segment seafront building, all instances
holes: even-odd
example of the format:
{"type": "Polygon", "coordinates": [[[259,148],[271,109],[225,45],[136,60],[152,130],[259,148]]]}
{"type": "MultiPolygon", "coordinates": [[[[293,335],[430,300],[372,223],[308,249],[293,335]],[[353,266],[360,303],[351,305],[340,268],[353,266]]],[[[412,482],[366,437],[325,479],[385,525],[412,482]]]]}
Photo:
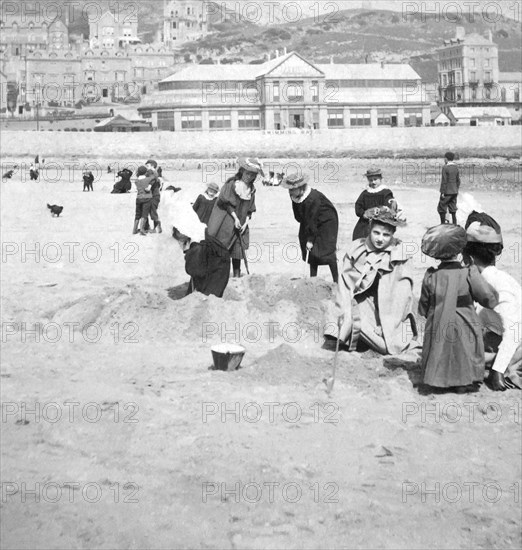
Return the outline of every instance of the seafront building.
{"type": "Polygon", "coordinates": [[[153,127],[159,130],[182,131],[245,130],[332,129],[368,126],[418,126],[430,124],[430,102],[423,96],[420,76],[408,64],[314,64],[293,51],[259,65],[192,65],[161,81],[158,91],[145,97],[138,109],[142,116],[151,119],[153,127]]]}
{"type": "Polygon", "coordinates": [[[522,72],[512,72],[504,73],[499,71],[498,45],[493,42],[491,30],[484,36],[475,33],[466,35],[463,27],[457,27],[455,38],[445,41],[444,46],[439,51],[438,69],[439,83],[439,105],[446,115],[452,107],[504,107],[510,111],[512,120],[520,122],[522,118],[522,106],[521,102],[522,84],[522,72]]]}

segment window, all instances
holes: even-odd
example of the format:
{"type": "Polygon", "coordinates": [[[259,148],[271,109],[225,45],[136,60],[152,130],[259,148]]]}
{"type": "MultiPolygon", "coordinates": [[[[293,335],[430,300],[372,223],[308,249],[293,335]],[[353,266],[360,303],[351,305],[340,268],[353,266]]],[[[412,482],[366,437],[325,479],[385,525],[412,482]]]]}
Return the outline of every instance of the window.
{"type": "Polygon", "coordinates": [[[456,79],[456,83],[457,85],[461,85],[462,83],[461,74],[460,72],[456,72],[455,75],[456,79]]]}
{"type": "Polygon", "coordinates": [[[304,97],[303,84],[302,82],[289,82],[287,88],[287,98],[289,102],[300,102],[304,101],[304,97]]]}
{"type": "Polygon", "coordinates": [[[371,126],[371,118],[369,112],[362,112],[352,111],[350,115],[350,126],[371,126]]]}
{"type": "Polygon", "coordinates": [[[319,85],[318,81],[312,81],[311,87],[312,97],[312,102],[318,102],[319,100],[319,85]]]}
{"type": "Polygon", "coordinates": [[[240,129],[253,128],[260,129],[260,116],[258,111],[242,111],[244,112],[239,112],[238,123],[240,129]]]}
{"type": "Polygon", "coordinates": [[[477,88],[475,87],[473,87],[471,91],[471,95],[473,100],[476,100],[477,98],[477,88]]]}
{"type": "Polygon", "coordinates": [[[507,89],[503,88],[501,90],[501,100],[502,102],[506,102],[506,90],[507,89]]]}
{"type": "Polygon", "coordinates": [[[490,61],[488,57],[486,60],[485,58],[485,67],[489,67],[490,65],[490,61]]]}
{"type": "Polygon", "coordinates": [[[520,90],[518,89],[517,88],[514,92],[514,102],[520,102],[520,90]]]}
{"type": "Polygon", "coordinates": [[[123,82],[124,80],[125,73],[121,71],[116,71],[115,74],[115,78],[116,82],[123,82]]]}
{"type": "Polygon", "coordinates": [[[491,88],[489,87],[484,87],[484,95],[485,99],[490,100],[491,98],[491,88]]]}
{"type": "Polygon", "coordinates": [[[344,128],[344,117],[343,110],[328,110],[328,128],[344,128]]]}
{"type": "Polygon", "coordinates": [[[181,116],[182,126],[182,130],[187,130],[202,129],[202,119],[201,112],[193,111],[195,112],[188,111],[182,112],[181,116]]]}
{"type": "Polygon", "coordinates": [[[414,111],[406,110],[404,120],[404,126],[409,127],[422,126],[422,112],[418,111],[414,111]]]}
{"type": "Polygon", "coordinates": [[[491,73],[490,71],[486,71],[485,74],[485,82],[491,82],[491,73]]]}
{"type": "Polygon", "coordinates": [[[470,66],[474,68],[475,66],[475,58],[470,58],[470,66]]]}
{"type": "Polygon", "coordinates": [[[107,98],[108,96],[108,90],[107,88],[103,88],[102,91],[102,97],[107,98]]]}
{"type": "Polygon", "coordinates": [[[470,76],[470,81],[472,82],[476,82],[477,80],[476,76],[476,72],[475,71],[471,71],[470,76]]]}
{"type": "Polygon", "coordinates": [[[177,28],[177,23],[175,22],[172,23],[172,28],[175,29],[177,28]]]}
{"type": "Polygon", "coordinates": [[[280,87],[279,82],[274,82],[273,85],[273,101],[275,102],[279,102],[280,100],[280,87]]]}
{"type": "Polygon", "coordinates": [[[169,131],[175,131],[174,122],[174,111],[161,111],[157,113],[158,119],[158,130],[169,131]]]}
{"type": "Polygon", "coordinates": [[[95,71],[86,71],[85,73],[85,77],[87,81],[94,81],[95,77],[95,71]]]}
{"type": "Polygon", "coordinates": [[[398,113],[384,110],[378,110],[378,126],[397,126],[397,114],[398,113]]]}
{"type": "Polygon", "coordinates": [[[442,74],[442,86],[445,87],[447,86],[447,76],[446,74],[442,74]]]}
{"type": "Polygon", "coordinates": [[[210,129],[231,129],[231,115],[229,111],[221,112],[223,111],[211,111],[209,115],[209,125],[210,129]]]}

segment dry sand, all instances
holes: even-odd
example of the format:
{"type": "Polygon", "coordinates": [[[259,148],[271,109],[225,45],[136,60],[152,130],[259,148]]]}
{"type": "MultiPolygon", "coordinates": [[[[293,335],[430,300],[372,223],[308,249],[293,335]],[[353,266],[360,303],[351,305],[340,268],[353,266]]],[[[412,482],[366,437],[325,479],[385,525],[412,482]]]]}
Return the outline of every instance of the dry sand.
{"type": "MultiPolygon", "coordinates": [[[[196,294],[181,300],[187,281],[181,251],[170,235],[131,236],[135,195],[109,195],[113,177],[104,174],[92,193],[83,193],[79,173],[70,181],[22,183],[19,176],[2,184],[2,292],[3,302],[2,405],[2,548],[519,548],[522,544],[520,491],[521,463],[520,392],[495,393],[484,387],[476,395],[420,395],[415,387],[419,376],[415,355],[383,358],[372,353],[341,353],[334,394],[328,399],[323,381],[330,371],[335,354],[322,347],[322,329],[329,319],[332,285],[328,268],[320,268],[318,279],[305,278],[305,265],[296,258],[297,227],[286,191],[258,186],[257,213],[252,222],[251,276],[231,281],[223,300],[196,294]],[[241,369],[233,373],[211,371],[210,345],[226,340],[243,344],[247,350],[241,369]],[[61,218],[52,218],[45,203],[65,205],[61,218]],[[43,331],[38,342],[27,331],[37,323],[43,331]],[[41,501],[26,492],[36,488],[41,501]]],[[[465,177],[462,208],[478,203],[502,223],[506,249],[498,265],[520,280],[521,211],[519,165],[500,161],[502,177],[465,177]]],[[[416,252],[425,228],[437,222],[437,168],[426,169],[427,178],[405,178],[405,161],[386,160],[380,164],[410,220],[400,237],[416,252]]],[[[326,178],[332,168],[322,168],[316,186],[337,205],[341,219],[340,250],[348,245],[355,221],[353,210],[368,160],[338,162],[338,182],[326,178]]],[[[203,184],[193,160],[182,172],[165,162],[167,178],[197,196],[203,184]]],[[[417,252],[414,257],[416,296],[425,270],[433,263],[417,252]]],[[[223,173],[211,176],[221,182],[223,173]]]]}

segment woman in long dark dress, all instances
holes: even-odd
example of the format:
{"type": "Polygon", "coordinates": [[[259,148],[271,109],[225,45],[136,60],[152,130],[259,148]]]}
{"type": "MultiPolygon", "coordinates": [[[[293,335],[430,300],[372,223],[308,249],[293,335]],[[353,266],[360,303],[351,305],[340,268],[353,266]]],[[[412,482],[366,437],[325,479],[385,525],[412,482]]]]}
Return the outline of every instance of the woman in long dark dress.
{"type": "Polygon", "coordinates": [[[221,190],[208,222],[207,235],[215,238],[231,252],[233,271],[233,277],[241,277],[241,261],[249,246],[249,223],[253,214],[256,210],[255,201],[255,190],[254,183],[259,174],[264,175],[260,161],[252,158],[244,158],[239,160],[239,169],[237,174],[226,181],[221,190]]]}
{"type": "Polygon", "coordinates": [[[307,175],[292,175],[285,178],[282,183],[283,187],[289,190],[294,216],[300,225],[299,238],[303,259],[310,264],[310,277],[317,277],[318,265],[329,265],[334,282],[338,282],[338,272],[336,252],[339,222],[336,209],[326,196],[308,185],[309,179],[307,175]]]}
{"type": "Polygon", "coordinates": [[[374,168],[370,168],[365,174],[368,180],[368,186],[359,196],[355,204],[355,211],[356,215],[359,219],[354,229],[352,239],[354,241],[361,238],[366,238],[370,232],[370,225],[369,220],[363,215],[370,209],[383,206],[389,207],[394,198],[392,191],[382,185],[382,173],[380,169],[374,168]]]}

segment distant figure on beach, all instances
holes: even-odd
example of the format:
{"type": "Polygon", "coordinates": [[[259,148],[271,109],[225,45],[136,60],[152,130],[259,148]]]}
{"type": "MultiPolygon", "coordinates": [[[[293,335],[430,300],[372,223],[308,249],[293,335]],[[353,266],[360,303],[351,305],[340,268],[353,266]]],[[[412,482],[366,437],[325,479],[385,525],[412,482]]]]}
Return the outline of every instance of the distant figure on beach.
{"type": "Polygon", "coordinates": [[[93,188],[94,176],[92,172],[93,171],[85,170],[83,174],[83,191],[93,191],[93,188]]]}
{"type": "Polygon", "coordinates": [[[240,158],[238,173],[226,181],[221,190],[208,222],[208,235],[217,239],[231,252],[233,272],[234,277],[241,277],[241,259],[246,260],[246,251],[249,247],[249,225],[252,215],[256,211],[255,198],[256,190],[253,184],[259,175],[264,176],[261,162],[255,158],[240,158]]]}
{"type": "Polygon", "coordinates": [[[368,182],[368,186],[359,196],[355,204],[355,211],[356,215],[359,219],[353,231],[352,240],[354,241],[361,238],[366,238],[370,232],[370,221],[365,217],[365,213],[374,208],[384,206],[390,207],[390,201],[394,200],[393,192],[382,184],[382,173],[380,169],[372,166],[365,174],[368,182]]]}
{"type": "Polygon", "coordinates": [[[31,164],[29,172],[31,181],[37,181],[39,177],[39,171],[35,167],[33,164],[31,164]]]}
{"type": "Polygon", "coordinates": [[[219,186],[215,183],[212,182],[207,185],[206,191],[198,196],[193,206],[193,208],[201,222],[207,225],[216,202],[219,191],[219,186]]]}
{"type": "Polygon", "coordinates": [[[334,340],[339,339],[341,343],[348,347],[348,351],[356,351],[360,342],[382,355],[397,354],[419,347],[415,340],[418,334],[412,310],[413,304],[413,277],[410,266],[411,255],[406,254],[401,241],[395,238],[396,228],[406,225],[395,209],[386,207],[372,208],[366,215],[370,222],[370,236],[352,242],[344,257],[336,295],[336,313],[337,327],[330,325],[325,329],[325,338],[334,340]]]}
{"type": "Polygon", "coordinates": [[[112,173],[112,170],[110,165],[108,165],[107,169],[107,173],[110,173],[108,174],[112,173]]]}
{"type": "Polygon", "coordinates": [[[120,178],[115,184],[110,194],[124,194],[130,192],[132,186],[131,179],[132,175],[132,171],[128,168],[124,168],[117,173],[118,178],[120,178]]]}
{"type": "Polygon", "coordinates": [[[439,267],[430,267],[424,276],[418,308],[419,314],[427,319],[422,354],[422,381],[427,386],[446,389],[459,393],[475,392],[484,379],[485,368],[484,344],[480,323],[474,305],[474,301],[490,309],[498,305],[498,295],[480,274],[476,266],[463,267],[458,258],[466,244],[466,231],[461,227],[451,224],[442,224],[428,229],[422,240],[422,252],[427,255],[440,261],[439,267]]]}
{"type": "Polygon", "coordinates": [[[294,216],[299,225],[299,239],[303,260],[310,264],[310,277],[317,277],[318,265],[328,265],[334,282],[338,283],[338,270],[336,253],[339,223],[337,210],[325,195],[309,186],[309,175],[289,175],[283,180],[282,187],[289,190],[294,216]]]}
{"type": "Polygon", "coordinates": [[[446,152],[444,159],[445,165],[442,169],[440,192],[440,198],[437,208],[440,218],[441,225],[446,223],[446,213],[449,209],[451,215],[453,224],[457,226],[457,220],[456,216],[457,208],[457,199],[461,182],[458,166],[454,163],[455,155],[451,152],[446,152]]]}
{"type": "Polygon", "coordinates": [[[484,213],[473,211],[466,221],[467,242],[463,253],[466,264],[476,266],[482,276],[498,294],[498,304],[492,309],[477,307],[478,316],[481,323],[484,340],[486,366],[491,368],[487,382],[494,391],[503,391],[509,388],[522,389],[522,344],[519,337],[519,329],[521,322],[522,300],[522,288],[519,282],[504,271],[496,267],[496,261],[503,249],[503,241],[500,227],[494,219],[484,213]]]}

